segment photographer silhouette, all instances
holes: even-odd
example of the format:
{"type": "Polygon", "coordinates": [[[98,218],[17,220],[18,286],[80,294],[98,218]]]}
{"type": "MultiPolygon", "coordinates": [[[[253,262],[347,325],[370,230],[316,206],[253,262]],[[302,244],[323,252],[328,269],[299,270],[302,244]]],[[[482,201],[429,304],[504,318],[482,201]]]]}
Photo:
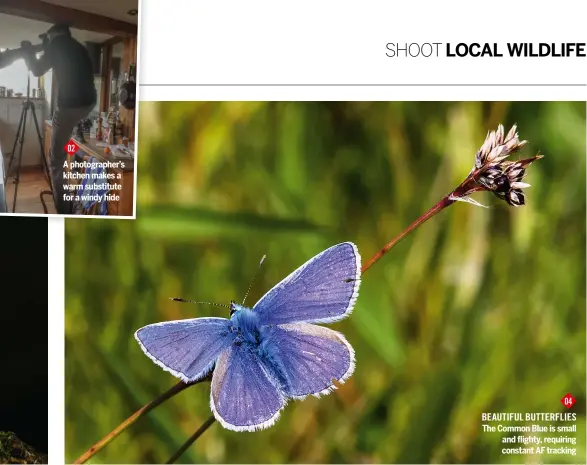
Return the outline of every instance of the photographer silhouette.
{"type": "Polygon", "coordinates": [[[52,185],[57,213],[62,214],[71,213],[71,204],[64,200],[63,175],[63,166],[67,156],[64,147],[71,137],[74,128],[79,120],[87,116],[93,109],[97,100],[97,93],[95,87],[91,60],[88,51],[83,45],[73,38],[68,25],[56,24],[47,31],[47,38],[43,41],[42,54],[38,59],[36,55],[36,47],[29,42],[21,42],[21,48],[26,64],[35,77],[40,77],[52,69],[57,83],[57,100],[52,120],[53,126],[49,160],[52,185]]]}

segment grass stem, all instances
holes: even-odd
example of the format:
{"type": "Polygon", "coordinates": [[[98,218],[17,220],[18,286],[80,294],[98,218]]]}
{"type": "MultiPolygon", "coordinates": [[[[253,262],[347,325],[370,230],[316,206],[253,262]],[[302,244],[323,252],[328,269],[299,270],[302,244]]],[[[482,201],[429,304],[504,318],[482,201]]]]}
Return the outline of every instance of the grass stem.
{"type": "Polygon", "coordinates": [[[212,414],[200,427],[181,447],[166,463],[169,464],[173,464],[196,440],[215,422],[215,418],[212,414]]]}
{"type": "Polygon", "coordinates": [[[204,381],[209,380],[209,378],[204,378],[203,380],[188,384],[181,382],[177,383],[167,391],[142,407],[89,449],[72,463],[77,464],[83,464],[105,447],[118,436],[136,422],[140,418],[144,416],[155,408],[182,391],[189,387],[204,381]]]}
{"type": "Polygon", "coordinates": [[[409,225],[405,230],[389,242],[381,249],[367,262],[362,266],[361,273],[363,274],[385,255],[386,253],[406,236],[429,219],[448,206],[455,202],[452,198],[448,195],[409,225]]]}

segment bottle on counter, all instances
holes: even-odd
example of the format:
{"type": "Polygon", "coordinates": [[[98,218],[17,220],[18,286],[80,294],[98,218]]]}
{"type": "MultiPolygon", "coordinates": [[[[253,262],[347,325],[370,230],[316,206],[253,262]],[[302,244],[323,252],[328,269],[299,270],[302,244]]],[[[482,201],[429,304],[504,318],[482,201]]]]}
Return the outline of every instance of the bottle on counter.
{"type": "Polygon", "coordinates": [[[108,142],[110,145],[114,145],[115,143],[115,128],[111,126],[110,125],[108,132],[108,142]]]}

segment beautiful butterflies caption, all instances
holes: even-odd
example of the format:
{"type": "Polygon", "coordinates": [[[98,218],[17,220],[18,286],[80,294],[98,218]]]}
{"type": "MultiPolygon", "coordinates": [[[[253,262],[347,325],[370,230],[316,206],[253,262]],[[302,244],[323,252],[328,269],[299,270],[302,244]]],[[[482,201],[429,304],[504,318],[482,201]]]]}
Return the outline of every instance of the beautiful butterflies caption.
{"type": "Polygon", "coordinates": [[[136,331],[135,336],[145,354],[160,367],[187,383],[203,379],[213,370],[211,387],[210,404],[215,417],[225,428],[235,431],[255,431],[272,426],[289,399],[302,399],[309,395],[319,396],[335,389],[335,381],[342,383],[353,374],[355,359],[354,351],[343,335],[333,330],[315,324],[337,322],[347,317],[352,311],[358,296],[361,273],[361,258],[354,243],[346,242],[331,247],[312,258],[271,289],[251,309],[232,302],[230,318],[209,317],[166,322],[148,325],[136,331]]]}

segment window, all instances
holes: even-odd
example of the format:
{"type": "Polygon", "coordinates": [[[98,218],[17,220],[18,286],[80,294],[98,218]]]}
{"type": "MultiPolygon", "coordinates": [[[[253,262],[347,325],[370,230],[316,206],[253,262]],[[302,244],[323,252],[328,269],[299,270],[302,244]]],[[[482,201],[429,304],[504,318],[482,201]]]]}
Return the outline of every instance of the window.
{"type": "MultiPolygon", "coordinates": [[[[38,89],[40,86],[40,80],[33,76],[29,71],[23,59],[19,59],[10,65],[0,70],[0,86],[4,87],[8,90],[12,90],[14,96],[20,94],[24,97],[26,97],[27,91],[27,78],[30,77],[30,89],[31,87],[30,97],[32,98],[34,95],[33,89],[38,89]]],[[[50,96],[52,77],[52,70],[46,73],[43,80],[50,88],[45,87],[46,97],[50,103],[50,96]]],[[[0,52],[7,50],[4,48],[0,48],[0,52]]],[[[41,54],[40,52],[37,56],[38,58],[41,54]]]]}
{"type": "MultiPolygon", "coordinates": [[[[0,86],[6,87],[7,90],[12,89],[14,94],[19,94],[26,95],[27,87],[27,77],[29,72],[23,60],[19,59],[9,66],[0,70],[0,86]]],[[[37,80],[31,75],[31,87],[34,87],[34,82],[32,82],[37,80]]]]}

